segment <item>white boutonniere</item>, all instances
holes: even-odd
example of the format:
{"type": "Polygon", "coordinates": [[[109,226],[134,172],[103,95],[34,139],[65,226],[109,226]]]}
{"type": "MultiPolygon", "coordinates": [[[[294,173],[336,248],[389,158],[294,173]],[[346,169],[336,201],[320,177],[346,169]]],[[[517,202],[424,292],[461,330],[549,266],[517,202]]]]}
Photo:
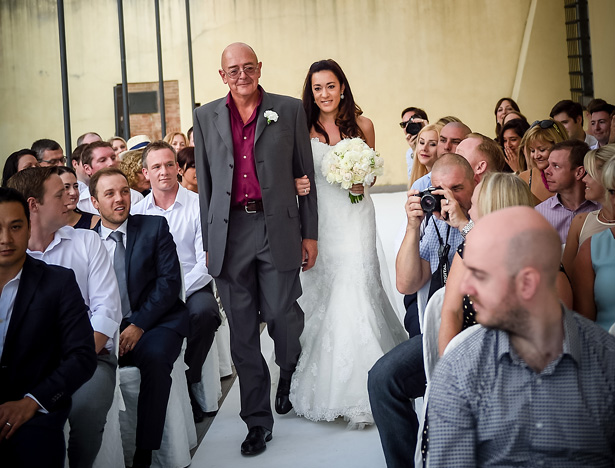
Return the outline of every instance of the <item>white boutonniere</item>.
{"type": "Polygon", "coordinates": [[[267,123],[268,125],[273,122],[277,122],[278,118],[278,114],[274,111],[272,110],[268,110],[264,112],[264,116],[267,120],[267,123]]]}

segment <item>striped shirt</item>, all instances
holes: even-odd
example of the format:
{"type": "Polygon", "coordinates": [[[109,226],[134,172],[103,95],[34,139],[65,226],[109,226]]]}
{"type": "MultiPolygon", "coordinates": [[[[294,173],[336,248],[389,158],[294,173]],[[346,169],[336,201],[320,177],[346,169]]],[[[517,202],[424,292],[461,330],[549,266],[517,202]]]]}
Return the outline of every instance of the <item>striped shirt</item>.
{"type": "Polygon", "coordinates": [[[540,373],[528,367],[511,346],[506,331],[481,329],[442,358],[435,370],[430,390],[429,407],[429,467],[502,467],[506,466],[597,467],[613,467],[615,460],[615,339],[593,323],[577,314],[564,309],[563,317],[564,331],[563,352],[540,373]]]}
{"type": "Polygon", "coordinates": [[[538,205],[534,208],[544,216],[547,220],[558,232],[562,244],[566,243],[568,233],[572,220],[577,214],[582,213],[590,212],[600,208],[600,205],[590,200],[586,200],[575,210],[570,210],[561,203],[558,193],[538,205]]]}

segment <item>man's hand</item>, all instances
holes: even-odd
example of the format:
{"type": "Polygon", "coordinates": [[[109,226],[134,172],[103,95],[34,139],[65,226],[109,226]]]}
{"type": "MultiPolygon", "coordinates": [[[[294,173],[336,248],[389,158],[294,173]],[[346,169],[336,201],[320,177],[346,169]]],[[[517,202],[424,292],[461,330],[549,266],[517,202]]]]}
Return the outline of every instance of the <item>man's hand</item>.
{"type": "Polygon", "coordinates": [[[442,195],[445,197],[441,202],[441,212],[434,212],[434,216],[438,219],[443,220],[452,227],[461,230],[469,221],[467,215],[454,197],[453,192],[447,188],[440,188],[432,193],[436,195],[442,195]]]}
{"type": "Polygon", "coordinates": [[[408,197],[405,206],[406,213],[408,221],[407,229],[419,229],[421,223],[425,215],[425,214],[420,204],[420,198],[416,195],[420,192],[414,189],[410,189],[407,193],[408,197]]]}
{"type": "Polygon", "coordinates": [[[302,271],[307,271],[313,267],[315,263],[318,253],[317,241],[313,239],[302,239],[302,271]]]}
{"type": "Polygon", "coordinates": [[[25,397],[17,401],[10,401],[0,405],[0,442],[5,439],[9,439],[19,428],[22,425],[31,419],[36,413],[40,407],[31,397],[25,397]]]}
{"type": "Polygon", "coordinates": [[[127,353],[133,350],[136,345],[142,336],[144,332],[142,329],[132,324],[131,324],[120,334],[119,351],[119,355],[122,356],[127,353]]]}
{"type": "Polygon", "coordinates": [[[307,176],[308,175],[304,175],[304,176],[300,178],[296,178],[295,181],[296,191],[298,196],[304,196],[310,193],[310,181],[307,176]]]}

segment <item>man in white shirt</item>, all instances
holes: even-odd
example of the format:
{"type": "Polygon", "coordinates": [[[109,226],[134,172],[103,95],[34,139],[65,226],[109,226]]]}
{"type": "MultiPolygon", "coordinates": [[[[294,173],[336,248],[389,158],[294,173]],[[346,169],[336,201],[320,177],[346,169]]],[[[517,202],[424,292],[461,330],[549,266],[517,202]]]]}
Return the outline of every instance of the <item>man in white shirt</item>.
{"type": "Polygon", "coordinates": [[[201,382],[201,370],[214,338],[215,333],[221,321],[217,302],[213,294],[212,279],[207,270],[205,253],[203,249],[199,202],[198,195],[182,187],[178,181],[178,167],[176,153],[172,146],[163,141],[156,141],[149,144],[143,152],[143,173],[150,182],[152,190],[146,198],[131,208],[132,214],[158,215],[166,218],[177,249],[178,256],[182,267],[186,301],[190,318],[190,329],[185,356],[185,361],[189,368],[186,373],[195,421],[200,422],[203,418],[203,413],[191,390],[191,384],[201,382]]]}
{"type": "MultiPolygon", "coordinates": [[[[81,163],[87,176],[90,177],[102,168],[109,167],[115,167],[119,168],[120,161],[117,157],[111,144],[103,141],[97,141],[87,145],[81,156],[81,163]]],[[[80,192],[80,197],[77,206],[81,211],[98,215],[98,211],[93,206],[89,189],[85,189],[80,192]]],[[[131,189],[131,205],[134,205],[143,199],[143,194],[131,189]]]]}
{"type": "Polygon", "coordinates": [[[113,340],[122,319],[118,285],[110,258],[99,237],[95,232],[66,226],[69,200],[64,185],[55,168],[32,168],[20,172],[11,181],[9,186],[19,191],[27,200],[31,215],[31,235],[28,245],[28,252],[32,257],[52,265],[59,265],[74,270],[82,297],[89,309],[91,325],[94,331],[94,338],[98,361],[95,375],[73,395],[73,403],[69,419],[71,427],[68,452],[70,467],[92,466],[100,447],[107,413],[113,400],[117,363],[113,340]]]}

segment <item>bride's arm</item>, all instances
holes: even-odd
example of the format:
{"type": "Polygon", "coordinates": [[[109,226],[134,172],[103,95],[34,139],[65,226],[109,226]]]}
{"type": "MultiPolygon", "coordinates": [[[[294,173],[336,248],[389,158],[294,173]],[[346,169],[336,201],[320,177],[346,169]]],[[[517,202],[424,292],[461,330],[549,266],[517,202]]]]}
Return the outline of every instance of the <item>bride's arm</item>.
{"type": "Polygon", "coordinates": [[[365,142],[373,149],[375,149],[375,131],[373,123],[369,118],[362,116],[357,116],[357,123],[359,127],[363,133],[365,137],[365,142]]]}

